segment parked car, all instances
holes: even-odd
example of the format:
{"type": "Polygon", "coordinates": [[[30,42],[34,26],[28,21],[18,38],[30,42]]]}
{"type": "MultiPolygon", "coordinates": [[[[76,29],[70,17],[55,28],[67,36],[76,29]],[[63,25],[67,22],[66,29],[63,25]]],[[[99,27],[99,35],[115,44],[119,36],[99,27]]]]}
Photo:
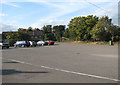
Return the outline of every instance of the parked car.
{"type": "Polygon", "coordinates": [[[5,48],[9,48],[10,44],[9,46],[9,43],[7,43],[4,41],[0,41],[0,48],[3,48],[1,49],[5,48]]]}
{"type": "Polygon", "coordinates": [[[51,40],[47,40],[46,42],[48,42],[48,45],[54,45],[55,42],[51,40]]]}
{"type": "Polygon", "coordinates": [[[48,42],[44,41],[39,41],[38,40],[37,45],[42,45],[43,46],[44,45],[48,45],[48,42]]]}
{"type": "Polygon", "coordinates": [[[17,41],[14,45],[14,47],[29,47],[30,46],[30,42],[28,41],[17,41]]]}
{"type": "Polygon", "coordinates": [[[30,43],[31,48],[32,47],[36,47],[37,43],[34,41],[29,41],[30,43]]]}

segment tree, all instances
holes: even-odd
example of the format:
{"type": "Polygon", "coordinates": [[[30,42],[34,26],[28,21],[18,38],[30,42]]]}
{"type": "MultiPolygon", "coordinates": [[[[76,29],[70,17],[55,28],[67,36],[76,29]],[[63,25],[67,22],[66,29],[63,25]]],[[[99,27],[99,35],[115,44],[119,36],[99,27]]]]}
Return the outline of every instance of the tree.
{"type": "Polygon", "coordinates": [[[57,41],[60,41],[58,42],[62,41],[62,38],[65,31],[65,25],[60,25],[58,26],[59,25],[53,27],[53,32],[56,37],[57,41]]]}
{"type": "Polygon", "coordinates": [[[5,41],[8,42],[11,46],[17,41],[18,37],[18,34],[17,33],[9,32],[8,31],[5,41]]]}
{"type": "Polygon", "coordinates": [[[23,32],[8,32],[8,33],[5,40],[7,42],[11,45],[12,45],[17,41],[24,41],[32,39],[30,38],[32,37],[28,34],[23,32]]]}
{"type": "Polygon", "coordinates": [[[40,31],[40,29],[39,28],[35,28],[34,31],[40,31]]]}
{"type": "Polygon", "coordinates": [[[69,31],[69,36],[72,40],[72,37],[74,41],[74,39],[79,40],[91,40],[91,36],[90,32],[94,26],[94,24],[95,26],[98,21],[98,17],[92,15],[88,15],[87,17],[82,16],[84,17],[79,16],[81,17],[75,17],[73,20],[72,18],[68,25],[69,29],[68,27],[69,31]]]}
{"type": "Polygon", "coordinates": [[[47,40],[45,39],[50,40],[55,40],[55,39],[52,29],[52,25],[46,25],[45,27],[44,25],[42,29],[44,34],[44,39],[47,40]]]}
{"type": "Polygon", "coordinates": [[[64,33],[64,37],[69,38],[69,32],[68,28],[67,28],[64,33]]]}
{"type": "Polygon", "coordinates": [[[21,28],[20,28],[17,30],[20,32],[24,32],[28,30],[21,28]]]}
{"type": "Polygon", "coordinates": [[[112,19],[109,19],[108,16],[104,16],[100,18],[98,22],[94,27],[91,32],[93,40],[94,39],[95,40],[102,41],[106,41],[110,40],[110,31],[107,31],[109,28],[111,24],[112,19]]]}
{"type": "Polygon", "coordinates": [[[44,35],[44,40],[48,40],[47,34],[44,35]]]}
{"type": "Polygon", "coordinates": [[[45,34],[53,33],[52,32],[52,25],[45,25],[47,26],[44,25],[42,29],[45,34]]]}
{"type": "Polygon", "coordinates": [[[120,29],[118,26],[111,24],[111,26],[110,24],[107,30],[107,32],[108,32],[110,36],[112,41],[119,41],[120,34],[118,33],[120,33],[119,29],[120,29]]]}
{"type": "Polygon", "coordinates": [[[18,38],[19,41],[30,40],[31,38],[32,37],[28,34],[23,32],[17,32],[18,38]]]}
{"type": "Polygon", "coordinates": [[[33,31],[32,27],[30,27],[25,31],[33,31]]]}

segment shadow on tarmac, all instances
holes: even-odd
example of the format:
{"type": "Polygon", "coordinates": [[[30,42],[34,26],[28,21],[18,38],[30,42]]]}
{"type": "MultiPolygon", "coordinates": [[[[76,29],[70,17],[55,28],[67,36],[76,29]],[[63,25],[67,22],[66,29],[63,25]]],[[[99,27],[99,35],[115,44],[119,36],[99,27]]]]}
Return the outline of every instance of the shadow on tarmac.
{"type": "Polygon", "coordinates": [[[2,69],[4,70],[0,70],[0,76],[1,74],[4,75],[9,75],[22,73],[48,73],[50,72],[40,71],[41,72],[37,71],[20,71],[12,69],[2,69]]]}
{"type": "Polygon", "coordinates": [[[2,62],[5,63],[20,63],[18,62],[13,61],[10,61],[6,62],[2,62]]]}

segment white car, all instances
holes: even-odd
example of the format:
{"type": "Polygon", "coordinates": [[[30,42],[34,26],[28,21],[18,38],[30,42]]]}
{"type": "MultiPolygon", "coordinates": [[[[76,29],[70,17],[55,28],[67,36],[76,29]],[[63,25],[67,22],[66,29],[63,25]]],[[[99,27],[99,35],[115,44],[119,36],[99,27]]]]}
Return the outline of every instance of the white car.
{"type": "Polygon", "coordinates": [[[42,45],[43,46],[44,45],[48,45],[48,42],[44,41],[39,41],[38,40],[37,45],[42,45]]]}

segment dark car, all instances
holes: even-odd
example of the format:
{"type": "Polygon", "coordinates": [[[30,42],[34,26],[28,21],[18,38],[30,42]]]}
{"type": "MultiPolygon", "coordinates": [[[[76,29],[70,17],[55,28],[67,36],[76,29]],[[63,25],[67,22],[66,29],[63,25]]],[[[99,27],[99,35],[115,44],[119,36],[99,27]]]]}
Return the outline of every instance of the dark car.
{"type": "Polygon", "coordinates": [[[30,42],[28,41],[17,41],[14,45],[14,47],[29,47],[30,46],[30,42]]]}
{"type": "Polygon", "coordinates": [[[7,43],[4,41],[0,41],[0,48],[3,48],[1,49],[5,48],[9,48],[10,44],[9,46],[9,43],[7,43]]]}

